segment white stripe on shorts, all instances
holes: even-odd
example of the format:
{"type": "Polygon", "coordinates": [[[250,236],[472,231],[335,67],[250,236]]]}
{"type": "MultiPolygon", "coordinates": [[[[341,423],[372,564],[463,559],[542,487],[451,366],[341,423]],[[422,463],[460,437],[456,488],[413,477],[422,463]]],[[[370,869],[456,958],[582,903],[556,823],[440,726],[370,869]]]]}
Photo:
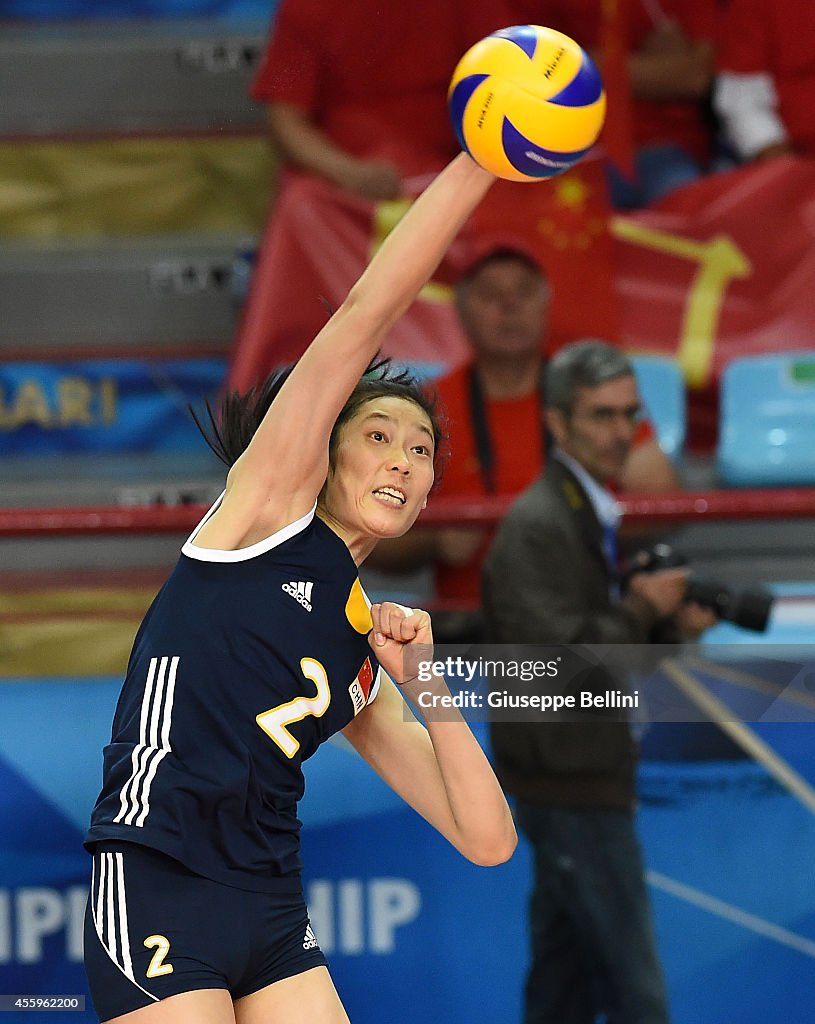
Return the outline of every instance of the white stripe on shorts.
{"type": "Polygon", "coordinates": [[[131,959],[125,889],[123,853],[104,853],[94,854],[90,897],[95,929],[100,942],[111,960],[127,979],[153,1001],[159,1001],[159,997],[155,996],[136,981],[131,959]],[[122,951],[122,963],[116,957],[116,921],[118,915],[119,939],[122,951]],[[97,859],[100,867],[98,887],[94,903],[94,888],[96,884],[96,873],[97,859]],[[102,937],[107,930],[108,942],[102,937]]]}

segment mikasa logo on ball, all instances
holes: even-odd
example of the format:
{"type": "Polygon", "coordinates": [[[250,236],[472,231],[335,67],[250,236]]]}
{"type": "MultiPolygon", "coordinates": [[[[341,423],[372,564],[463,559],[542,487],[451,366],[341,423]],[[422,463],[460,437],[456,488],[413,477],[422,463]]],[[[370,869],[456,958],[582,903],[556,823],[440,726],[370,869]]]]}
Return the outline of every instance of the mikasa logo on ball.
{"type": "Polygon", "coordinates": [[[562,48],[560,48],[547,66],[543,73],[545,78],[549,79],[557,68],[566,50],[562,48]]]}
{"type": "Polygon", "coordinates": [[[492,101],[494,95],[491,91],[487,96],[486,100],[481,111],[480,116],[478,120],[478,126],[479,128],[483,127],[484,121],[489,107],[492,101]]]}

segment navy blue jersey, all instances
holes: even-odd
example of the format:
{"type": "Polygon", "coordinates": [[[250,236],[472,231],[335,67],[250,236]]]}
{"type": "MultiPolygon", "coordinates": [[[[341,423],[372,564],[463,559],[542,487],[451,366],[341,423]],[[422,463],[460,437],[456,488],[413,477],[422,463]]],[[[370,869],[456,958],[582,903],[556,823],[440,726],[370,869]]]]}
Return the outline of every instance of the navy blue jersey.
{"type": "Polygon", "coordinates": [[[111,742],[104,750],[103,788],[94,809],[85,845],[104,839],[128,840],[163,851],[205,877],[244,888],[270,892],[298,885],[300,865],[297,805],[305,787],[301,765],[325,739],[345,727],[377,693],[379,667],[366,641],[372,620],[355,564],[343,540],[311,513],[260,543],[233,552],[195,546],[196,530],[184,546],[176,567],[151,606],[137,634],[114,719],[111,742]]]}

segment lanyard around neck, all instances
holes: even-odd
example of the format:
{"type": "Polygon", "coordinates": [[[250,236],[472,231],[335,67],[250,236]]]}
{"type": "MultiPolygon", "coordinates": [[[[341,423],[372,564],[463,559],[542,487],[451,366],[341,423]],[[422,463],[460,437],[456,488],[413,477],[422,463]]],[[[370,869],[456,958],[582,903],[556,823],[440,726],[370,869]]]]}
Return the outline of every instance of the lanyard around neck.
{"type": "MultiPolygon", "coordinates": [[[[476,366],[472,365],[468,373],[468,392],[470,419],[473,431],[476,451],[483,483],[486,493],[491,494],[496,493],[495,466],[495,449],[489,426],[484,391],[476,366]]],[[[545,454],[550,446],[550,438],[546,429],[543,414],[544,404],[543,400],[545,373],[545,363],[542,363],[537,393],[538,397],[538,417],[542,441],[542,450],[545,454]]]]}

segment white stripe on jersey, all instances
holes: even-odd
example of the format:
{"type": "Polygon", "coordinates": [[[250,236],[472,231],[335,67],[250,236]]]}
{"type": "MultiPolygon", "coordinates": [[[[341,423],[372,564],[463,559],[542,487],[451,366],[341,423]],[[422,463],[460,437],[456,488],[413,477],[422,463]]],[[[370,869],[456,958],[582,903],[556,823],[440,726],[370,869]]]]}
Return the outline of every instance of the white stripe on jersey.
{"type": "MultiPolygon", "coordinates": [[[[161,760],[165,757],[168,752],[167,750],[158,750],[150,761],[149,769],[145,777],[143,786],[141,812],[135,822],[136,827],[143,827],[144,823],[149,812],[149,795],[151,786],[161,760]]],[[[132,823],[126,819],[126,824],[132,823]]],[[[132,813],[135,813],[135,806],[132,813]]]]}
{"type": "Polygon", "coordinates": [[[142,702],[140,721],[140,742],[134,746],[131,757],[132,773],[120,791],[120,810],[113,821],[143,827],[150,809],[149,798],[150,790],[160,763],[171,750],[169,738],[179,656],[151,659],[142,702]]]}
{"type": "Polygon", "coordinates": [[[152,709],[150,717],[149,737],[142,734],[141,739],[142,743],[147,743],[153,748],[158,748],[159,744],[158,735],[159,716],[163,699],[167,664],[167,658],[163,657],[160,662],[154,695],[152,699],[152,709]]]}
{"type": "Polygon", "coordinates": [[[165,704],[161,741],[162,749],[167,751],[171,750],[169,739],[170,726],[173,708],[177,667],[179,662],[179,657],[174,657],[171,662],[170,667],[170,673],[165,704]]]}
{"type": "Polygon", "coordinates": [[[142,704],[140,720],[140,740],[141,744],[146,744],[147,740],[147,729],[148,717],[151,705],[155,678],[155,672],[159,659],[153,658],[150,662],[148,673],[142,704]]]}
{"type": "Polygon", "coordinates": [[[159,998],[151,993],[136,981],[131,959],[129,939],[124,877],[123,855],[119,852],[96,854],[94,858],[90,897],[94,926],[99,940],[112,962],[137,988],[154,1001],[158,1002],[159,998]],[[116,896],[122,954],[122,963],[116,958],[116,933],[114,907],[114,896],[116,896]],[[96,884],[96,862],[98,858],[100,865],[100,873],[95,905],[93,889],[96,884]],[[108,942],[102,937],[107,925],[108,942]],[[116,867],[118,867],[118,882],[116,878],[116,867]],[[107,921],[105,921],[105,908],[107,908],[107,921]]]}
{"type": "Polygon", "coordinates": [[[128,802],[133,791],[135,783],[141,772],[141,756],[144,751],[143,745],[146,735],[147,719],[151,698],[157,659],[153,658],[150,662],[141,709],[140,726],[140,743],[134,746],[131,757],[132,765],[131,775],[120,792],[120,810],[113,822],[120,822],[128,811],[128,802]]]}

